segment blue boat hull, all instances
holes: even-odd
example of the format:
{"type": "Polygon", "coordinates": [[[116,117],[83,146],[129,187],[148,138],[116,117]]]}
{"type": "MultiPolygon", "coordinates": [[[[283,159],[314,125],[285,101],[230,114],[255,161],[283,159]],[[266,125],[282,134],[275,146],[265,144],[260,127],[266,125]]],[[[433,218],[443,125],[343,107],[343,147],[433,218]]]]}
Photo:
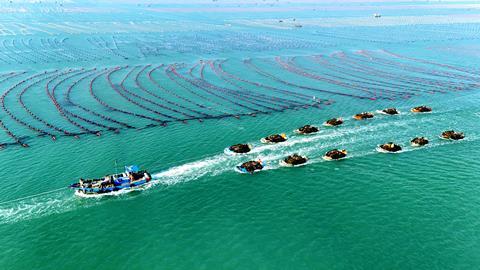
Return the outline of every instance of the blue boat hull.
{"type": "Polygon", "coordinates": [[[92,195],[96,195],[113,194],[117,192],[137,189],[142,187],[149,183],[152,179],[150,174],[146,171],[139,171],[137,166],[130,166],[126,168],[125,173],[119,174],[108,175],[103,178],[99,179],[87,179],[89,180],[80,179],[79,182],[73,184],[68,187],[75,190],[77,195],[82,196],[92,195]]]}
{"type": "Polygon", "coordinates": [[[99,188],[90,188],[86,187],[82,188],[78,187],[79,188],[74,188],[77,192],[85,194],[103,194],[121,191],[122,190],[138,188],[143,186],[149,182],[146,180],[141,180],[131,183],[126,183],[118,186],[99,188]]]}

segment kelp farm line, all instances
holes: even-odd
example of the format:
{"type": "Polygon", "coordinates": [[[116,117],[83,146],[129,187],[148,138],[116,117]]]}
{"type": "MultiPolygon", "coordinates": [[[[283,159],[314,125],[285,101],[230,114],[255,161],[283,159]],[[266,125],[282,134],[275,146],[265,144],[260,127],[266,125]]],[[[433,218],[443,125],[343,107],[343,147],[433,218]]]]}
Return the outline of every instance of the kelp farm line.
{"type": "Polygon", "coordinates": [[[49,136],[54,142],[60,135],[78,139],[83,135],[101,136],[104,131],[117,133],[124,129],[141,129],[149,127],[162,126],[177,122],[186,124],[190,121],[202,122],[207,119],[236,118],[281,112],[286,110],[308,108],[319,108],[333,103],[335,98],[342,97],[370,100],[388,100],[407,99],[415,96],[473,89],[478,85],[479,73],[466,68],[414,58],[383,50],[375,51],[338,52],[331,55],[246,59],[242,61],[224,60],[203,60],[191,65],[185,63],[110,67],[106,68],[52,70],[35,73],[29,72],[13,72],[0,74],[0,82],[3,92],[0,99],[3,113],[0,123],[0,128],[6,133],[0,146],[15,145],[29,147],[27,140],[40,136],[49,136]]]}
{"type": "Polygon", "coordinates": [[[50,37],[46,37],[44,38],[20,38],[2,39],[0,42],[0,64],[7,64],[12,65],[52,63],[76,62],[85,61],[97,61],[105,57],[104,55],[91,53],[91,51],[73,46],[68,43],[68,38],[50,37]]]}
{"type": "Polygon", "coordinates": [[[90,63],[94,61],[110,60],[122,63],[126,60],[143,60],[152,57],[164,57],[167,52],[190,53],[200,53],[206,55],[211,55],[216,52],[221,52],[226,50],[252,52],[278,50],[286,48],[295,49],[311,49],[323,46],[324,42],[299,42],[289,38],[277,37],[266,40],[264,35],[257,35],[249,33],[229,32],[217,32],[212,37],[216,42],[212,43],[196,35],[182,34],[171,34],[145,33],[132,35],[128,34],[121,34],[109,36],[86,35],[52,36],[44,37],[38,36],[30,37],[20,36],[0,38],[0,64],[17,65],[29,65],[59,63],[74,63],[85,62],[90,63]]]}

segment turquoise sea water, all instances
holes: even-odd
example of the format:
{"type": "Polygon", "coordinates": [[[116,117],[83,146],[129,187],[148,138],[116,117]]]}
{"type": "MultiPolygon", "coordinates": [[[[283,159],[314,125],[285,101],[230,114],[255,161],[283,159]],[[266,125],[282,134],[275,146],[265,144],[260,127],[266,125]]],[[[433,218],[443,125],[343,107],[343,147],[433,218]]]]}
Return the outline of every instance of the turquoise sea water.
{"type": "Polygon", "coordinates": [[[61,8],[53,3],[3,5],[2,26],[9,31],[0,36],[1,73],[26,71],[0,84],[5,94],[1,120],[5,127],[30,148],[23,148],[3,129],[0,136],[2,169],[0,173],[0,269],[434,269],[477,269],[480,264],[478,160],[480,150],[478,73],[478,23],[466,20],[479,14],[476,4],[459,2],[442,5],[422,3],[352,3],[348,5],[308,2],[291,4],[280,1],[270,3],[148,4],[113,4],[70,3],[61,8]],[[78,198],[65,187],[80,177],[98,177],[115,171],[115,161],[121,165],[137,164],[153,173],[155,183],[144,191],[92,199],[78,198]],[[119,134],[72,116],[73,125],[55,107],[45,89],[48,79],[45,70],[57,76],[47,88],[57,84],[56,96],[62,109],[118,130],[119,134]],[[260,158],[268,163],[265,171],[252,175],[240,175],[232,169],[241,162],[260,158]],[[308,166],[293,169],[280,167],[277,162],[293,152],[310,157],[308,166]],[[372,120],[355,121],[350,116],[363,111],[374,111],[393,106],[402,112],[397,116],[376,115],[372,120]],[[227,156],[223,151],[227,146],[241,142],[254,144],[253,152],[245,156],[227,156]],[[349,149],[349,158],[338,162],[323,161],[322,154],[333,148],[349,149]],[[289,136],[288,142],[280,145],[260,145],[259,138],[283,131],[289,136]],[[376,145],[393,140],[405,147],[399,154],[382,154],[375,151],[376,145]],[[449,128],[465,132],[466,140],[455,142],[441,140],[438,135],[449,128]],[[308,136],[294,135],[293,130],[307,123],[322,127],[318,134],[308,136]],[[27,84],[11,88],[21,80],[33,81],[46,78],[23,94],[23,102],[37,120],[22,107],[18,99],[27,84]],[[231,84],[209,66],[221,63],[224,71],[244,80],[231,84]],[[408,141],[417,136],[427,136],[431,144],[422,148],[411,148],[408,141]],[[345,124],[337,128],[323,128],[322,123],[331,117],[344,117],[345,124]],[[411,107],[425,104],[434,108],[431,114],[410,114],[411,107]],[[93,92],[114,109],[108,109],[97,102],[89,92],[90,81],[98,73],[101,77],[92,83],[93,92]],[[169,80],[167,67],[177,68],[180,75],[191,80],[169,80]],[[170,121],[165,128],[153,120],[123,113],[119,110],[170,121]],[[184,114],[198,116],[197,112],[225,118],[192,120],[184,114]],[[358,19],[373,20],[372,13],[383,13],[374,27],[358,19]],[[323,25],[322,18],[336,18],[341,27],[323,25]],[[99,114],[135,126],[130,129],[103,118],[99,114]],[[123,68],[111,74],[112,88],[102,71],[111,72],[116,67],[123,68]],[[65,99],[71,85],[71,100],[93,112],[88,112],[65,99]],[[61,135],[63,130],[80,133],[80,139],[61,135]],[[138,73],[138,82],[157,96],[141,91],[134,79],[138,73]],[[128,92],[122,92],[132,103],[116,91],[123,81],[128,92]],[[285,110],[281,106],[294,101],[302,105],[285,110]],[[100,130],[102,135],[85,134],[85,130],[100,130]],[[166,65],[151,73],[153,81],[146,74],[161,64],[166,65]],[[20,124],[7,111],[36,130],[20,124]],[[173,93],[155,87],[154,80],[173,93]],[[81,67],[92,73],[77,83],[85,75],[81,67]],[[59,74],[71,70],[76,77],[59,74]],[[389,20],[389,26],[382,25],[382,18],[389,20]],[[59,131],[38,120],[45,120],[59,131]],[[58,136],[54,142],[49,134],[58,136]]]}

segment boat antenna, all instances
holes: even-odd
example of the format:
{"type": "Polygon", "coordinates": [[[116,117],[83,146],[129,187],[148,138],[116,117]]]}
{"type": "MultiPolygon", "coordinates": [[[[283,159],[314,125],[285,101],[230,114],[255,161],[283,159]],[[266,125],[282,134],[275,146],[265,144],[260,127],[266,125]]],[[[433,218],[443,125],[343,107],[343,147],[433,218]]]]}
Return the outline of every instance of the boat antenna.
{"type": "Polygon", "coordinates": [[[114,162],[115,164],[115,173],[118,174],[118,169],[117,160],[116,158],[114,162]]]}

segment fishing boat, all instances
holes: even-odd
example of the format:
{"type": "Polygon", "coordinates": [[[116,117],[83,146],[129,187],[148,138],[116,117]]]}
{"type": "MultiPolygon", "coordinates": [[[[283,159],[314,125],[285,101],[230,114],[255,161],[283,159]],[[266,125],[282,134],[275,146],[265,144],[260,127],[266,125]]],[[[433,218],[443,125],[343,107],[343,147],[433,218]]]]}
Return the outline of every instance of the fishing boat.
{"type": "Polygon", "coordinates": [[[69,188],[74,189],[76,195],[86,197],[104,195],[113,195],[125,191],[130,191],[142,188],[151,181],[152,177],[146,170],[140,170],[138,166],[133,165],[131,166],[125,166],[125,172],[118,174],[107,175],[103,178],[95,179],[81,179],[76,183],[70,185],[69,188]]]}

